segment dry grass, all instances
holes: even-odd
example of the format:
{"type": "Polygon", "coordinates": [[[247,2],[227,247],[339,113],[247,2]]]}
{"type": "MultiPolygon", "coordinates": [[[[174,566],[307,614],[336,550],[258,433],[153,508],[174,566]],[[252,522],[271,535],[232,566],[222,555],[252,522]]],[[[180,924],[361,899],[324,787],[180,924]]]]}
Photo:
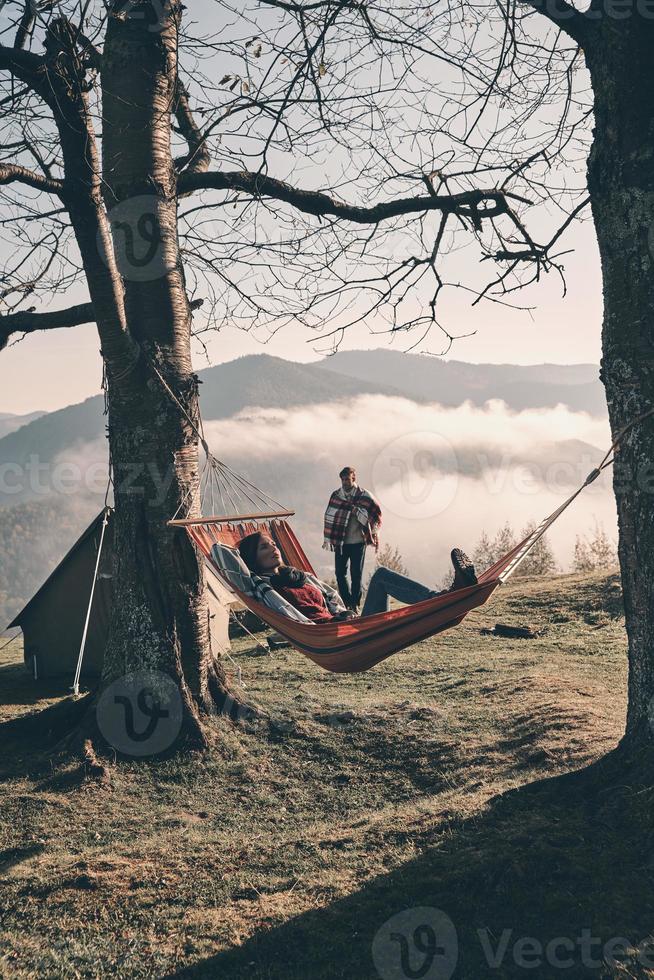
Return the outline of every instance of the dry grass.
{"type": "MultiPolygon", "coordinates": [[[[221,722],[220,748],[209,757],[113,764],[110,788],[69,781],[67,772],[34,747],[14,740],[3,755],[1,778],[0,872],[3,876],[0,971],[6,977],[159,977],[163,976],[285,978],[379,977],[371,955],[372,938],[390,916],[404,909],[430,905],[448,912],[459,933],[458,977],[649,976],[633,955],[627,964],[587,970],[577,956],[573,970],[519,969],[511,944],[521,936],[577,938],[585,928],[604,940],[623,934],[636,944],[653,931],[648,911],[650,790],[607,766],[561,778],[561,774],[587,767],[613,749],[623,730],[625,706],[625,647],[618,584],[613,578],[568,576],[547,582],[527,581],[506,588],[491,607],[479,611],[456,630],[404,652],[364,675],[340,676],[323,673],[290,649],[262,658],[242,642],[235,652],[248,695],[267,711],[272,722],[244,732],[221,722]],[[482,953],[478,929],[491,928],[494,946],[506,927],[514,936],[500,967],[492,970],[482,953]],[[542,629],[537,640],[505,640],[479,633],[498,620],[542,629]]],[[[0,654],[1,721],[56,701],[57,691],[42,691],[23,675],[18,644],[0,654]]]]}

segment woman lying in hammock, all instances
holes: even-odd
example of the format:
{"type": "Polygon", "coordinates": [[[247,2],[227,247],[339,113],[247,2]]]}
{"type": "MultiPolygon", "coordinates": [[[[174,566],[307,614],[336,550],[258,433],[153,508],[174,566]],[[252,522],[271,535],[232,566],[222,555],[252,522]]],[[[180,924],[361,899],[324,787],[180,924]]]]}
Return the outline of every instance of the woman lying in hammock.
{"type": "MultiPolygon", "coordinates": [[[[314,623],[354,618],[356,614],[346,608],[337,592],[311,574],[290,566],[283,565],[281,553],[271,537],[261,532],[255,532],[243,538],[238,545],[240,555],[251,572],[267,581],[273,589],[295,608],[314,623]]],[[[371,579],[362,612],[362,617],[388,611],[390,598],[409,604],[418,602],[476,584],[477,580],[472,562],[460,549],[452,549],[451,558],[454,569],[454,582],[449,590],[433,591],[409,578],[382,566],[375,571],[371,579]]]]}

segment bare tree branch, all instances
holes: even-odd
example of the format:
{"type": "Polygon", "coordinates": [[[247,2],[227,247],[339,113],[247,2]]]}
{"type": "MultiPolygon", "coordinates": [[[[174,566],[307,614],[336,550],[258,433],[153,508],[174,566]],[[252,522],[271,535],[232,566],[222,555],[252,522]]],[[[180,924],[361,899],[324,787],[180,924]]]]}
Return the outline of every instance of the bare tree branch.
{"type": "Polygon", "coordinates": [[[178,171],[184,170],[188,173],[202,173],[208,170],[211,161],[211,157],[206,140],[195,120],[191,111],[188,93],[182,81],[178,77],[177,84],[177,96],[174,110],[180,133],[187,142],[189,150],[188,154],[176,160],[175,165],[178,171]]]}
{"type": "Polygon", "coordinates": [[[55,178],[50,177],[34,172],[23,166],[11,164],[0,164],[0,185],[12,183],[20,183],[38,190],[45,191],[49,193],[61,195],[64,190],[64,182],[55,178]]]}
{"type": "Polygon", "coordinates": [[[471,217],[475,222],[486,217],[494,217],[507,211],[507,199],[512,197],[527,203],[525,199],[496,189],[467,191],[445,195],[431,194],[392,200],[367,207],[352,205],[338,200],[321,191],[310,191],[294,187],[285,182],[259,173],[241,172],[207,172],[199,174],[187,173],[180,176],[179,189],[184,193],[202,189],[241,191],[255,198],[271,198],[288,203],[299,211],[317,216],[332,216],[359,224],[377,224],[382,221],[403,215],[435,211],[447,214],[458,214],[471,217]]]}
{"type": "Polygon", "coordinates": [[[322,9],[333,8],[356,11],[362,10],[365,4],[359,0],[310,0],[306,3],[292,2],[285,2],[285,0],[257,0],[261,4],[267,6],[275,7],[290,12],[300,14],[322,9]]]}
{"type": "Polygon", "coordinates": [[[0,351],[6,346],[10,337],[14,334],[25,334],[43,330],[74,327],[88,323],[96,322],[92,304],[85,303],[62,310],[42,313],[26,311],[0,316],[0,351]]]}
{"type": "Polygon", "coordinates": [[[13,75],[42,97],[46,102],[50,102],[52,95],[47,85],[47,73],[45,60],[41,57],[27,51],[0,45],[0,71],[7,70],[13,75]]]}
{"type": "Polygon", "coordinates": [[[32,2],[26,2],[24,8],[18,27],[14,43],[15,49],[23,49],[26,45],[27,41],[31,34],[35,23],[36,18],[32,2]]]}

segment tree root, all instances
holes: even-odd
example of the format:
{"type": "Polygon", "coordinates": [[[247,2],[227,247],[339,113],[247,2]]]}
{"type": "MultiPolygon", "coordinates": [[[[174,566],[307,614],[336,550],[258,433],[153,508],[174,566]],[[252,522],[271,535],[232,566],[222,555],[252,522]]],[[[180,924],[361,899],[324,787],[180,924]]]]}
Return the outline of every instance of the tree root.
{"type": "Polygon", "coordinates": [[[109,772],[106,766],[98,759],[94,749],[91,739],[86,739],[84,743],[84,756],[81,768],[83,768],[86,777],[89,777],[102,783],[108,785],[110,781],[109,772]]]}

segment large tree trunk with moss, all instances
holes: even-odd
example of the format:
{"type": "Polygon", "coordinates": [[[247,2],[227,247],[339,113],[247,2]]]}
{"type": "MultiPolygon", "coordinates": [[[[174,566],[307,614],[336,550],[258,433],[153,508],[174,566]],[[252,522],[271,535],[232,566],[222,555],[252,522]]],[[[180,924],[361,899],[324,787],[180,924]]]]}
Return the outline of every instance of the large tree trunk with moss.
{"type": "Polygon", "coordinates": [[[223,669],[211,649],[203,566],[185,533],[166,524],[180,508],[194,501],[198,483],[198,383],[191,366],[191,315],[178,248],[176,180],[170,145],[171,121],[177,78],[178,5],[144,5],[140,12],[133,3],[125,15],[110,15],[104,49],[103,88],[103,194],[112,230],[118,267],[124,283],[126,328],[135,344],[132,364],[108,365],[108,429],[115,490],[115,602],[102,686],[136,670],[158,671],[174,680],[183,700],[184,730],[196,742],[204,742],[200,714],[224,710],[232,701],[226,688],[223,669]],[[162,14],[159,23],[152,20],[153,12],[162,14]]]}
{"type": "MultiPolygon", "coordinates": [[[[654,57],[654,24],[634,14],[628,24],[621,20],[619,32],[607,16],[598,25],[586,52],[595,94],[595,139],[589,162],[589,185],[601,257],[604,288],[604,310],[602,376],[606,391],[613,437],[654,407],[654,57]]],[[[614,483],[619,523],[619,548],[629,649],[629,702],[625,743],[651,742],[650,705],[654,696],[654,415],[633,425],[621,441],[615,468],[614,483]]]]}

